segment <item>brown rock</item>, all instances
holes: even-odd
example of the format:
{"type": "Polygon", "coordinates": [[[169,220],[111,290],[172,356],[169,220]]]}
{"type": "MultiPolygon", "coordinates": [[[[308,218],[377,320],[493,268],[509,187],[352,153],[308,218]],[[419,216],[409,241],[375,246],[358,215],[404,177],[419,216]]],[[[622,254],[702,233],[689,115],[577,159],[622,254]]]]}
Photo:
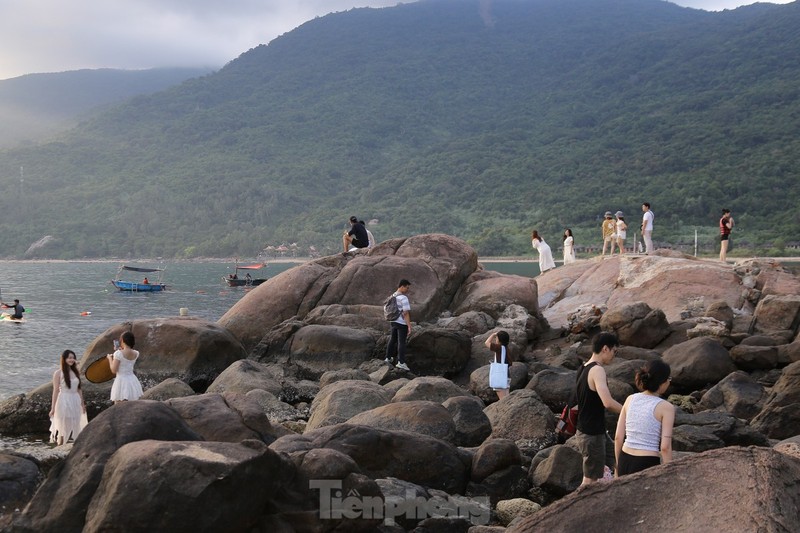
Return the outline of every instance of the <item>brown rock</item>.
{"type": "Polygon", "coordinates": [[[458,315],[468,312],[483,312],[496,320],[508,306],[514,304],[524,307],[533,316],[539,315],[537,284],[536,280],[527,277],[507,275],[503,275],[493,271],[482,270],[474,273],[467,279],[455,297],[453,305],[454,313],[458,315]]]}
{"type": "Polygon", "coordinates": [[[783,439],[792,437],[800,434],[800,410],[798,406],[800,402],[800,362],[795,362],[784,368],[780,377],[773,387],[761,411],[750,423],[753,427],[773,439],[783,439]]]}
{"type": "Polygon", "coordinates": [[[716,319],[723,323],[729,331],[733,326],[734,314],[732,307],[725,301],[713,301],[707,307],[704,316],[716,319]]]}
{"type": "Polygon", "coordinates": [[[555,428],[555,418],[552,412],[542,400],[532,390],[514,390],[505,398],[489,406],[484,411],[492,424],[492,433],[491,438],[505,438],[513,440],[528,439],[542,439],[552,436],[555,428]]]}
{"type": "Polygon", "coordinates": [[[389,392],[378,384],[359,380],[348,380],[333,383],[320,390],[311,405],[311,412],[306,431],[312,431],[320,427],[342,423],[359,413],[388,404],[391,398],[389,392]]]}
{"type": "Polygon", "coordinates": [[[215,393],[232,392],[245,394],[249,391],[259,389],[267,391],[277,396],[281,391],[281,384],[267,366],[250,360],[242,360],[234,363],[224,370],[207,389],[207,393],[215,393]]]}
{"type": "Polygon", "coordinates": [[[162,401],[173,398],[177,398],[196,395],[188,384],[176,378],[169,378],[144,392],[140,399],[145,400],[153,400],[162,401]]]}
{"type": "Polygon", "coordinates": [[[786,294],[782,295],[770,295],[766,296],[760,300],[756,308],[754,316],[755,320],[755,330],[759,332],[770,332],[778,330],[790,330],[796,333],[800,322],[800,295],[794,294],[786,294]]]}
{"type": "Polygon", "coordinates": [[[455,425],[448,410],[438,402],[416,400],[392,403],[360,413],[350,418],[347,423],[353,425],[365,425],[371,427],[389,430],[410,432],[424,435],[451,443],[455,443],[455,425]]]}
{"type": "Polygon", "coordinates": [[[507,533],[551,531],[636,531],[646,522],[648,531],[692,532],[705,531],[787,531],[798,522],[797,510],[800,505],[800,492],[784,489],[800,480],[800,461],[766,448],[741,448],[733,447],[699,454],[615,480],[609,484],[595,484],[573,494],[510,526],[507,533]],[[692,504],[686,505],[686,486],[691,486],[692,504]],[[630,502],[647,502],[642,506],[632,506],[630,502]]]}
{"type": "Polygon", "coordinates": [[[671,366],[672,386],[679,391],[691,392],[709,384],[715,384],[732,372],[737,370],[727,350],[718,342],[708,337],[699,337],[685,342],[668,349],[663,355],[663,360],[671,366]]]}
{"type": "Polygon", "coordinates": [[[482,444],[476,452],[472,459],[471,476],[471,480],[475,482],[480,482],[495,472],[506,468],[510,466],[522,464],[522,457],[519,449],[512,440],[500,438],[489,440],[482,444]]]}
{"type": "Polygon", "coordinates": [[[760,346],[740,344],[730,349],[730,357],[738,368],[748,371],[759,370],[768,370],[776,367],[778,362],[778,349],[773,346],[760,346]]]}
{"type": "Polygon", "coordinates": [[[309,325],[298,330],[291,339],[289,347],[290,361],[296,365],[305,376],[310,376],[317,379],[327,371],[353,368],[372,358],[375,348],[375,338],[369,333],[362,330],[337,326],[309,325]]]}
{"type": "Polygon", "coordinates": [[[473,396],[454,396],[441,403],[449,412],[454,422],[456,434],[455,439],[456,445],[466,447],[478,446],[486,440],[491,433],[491,423],[483,411],[484,405],[481,400],[473,396]]]}
{"type": "Polygon", "coordinates": [[[652,309],[645,302],[638,302],[607,310],[600,320],[601,329],[615,332],[619,339],[620,344],[635,346],[643,348],[653,348],[669,335],[670,328],[663,311],[659,309],[652,309]]]}
{"type": "Polygon", "coordinates": [[[348,455],[358,464],[363,474],[375,479],[394,477],[430,488],[443,490],[451,494],[463,494],[469,476],[469,464],[456,447],[443,441],[420,434],[341,424],[306,432],[302,435],[288,435],[277,440],[269,448],[299,458],[312,449],[332,448],[348,455]]]}
{"type": "Polygon", "coordinates": [[[246,353],[240,342],[228,331],[216,324],[191,317],[171,317],[173,318],[137,320],[116,325],[106,330],[89,345],[81,358],[80,367],[83,371],[93,362],[113,351],[112,340],[117,339],[125,331],[132,331],[136,340],[136,349],[141,353],[136,363],[135,372],[145,390],[169,378],[177,378],[191,386],[194,391],[203,392],[223,370],[236,361],[246,357],[246,353]]]}
{"type": "Polygon", "coordinates": [[[433,377],[418,377],[413,379],[401,387],[394,396],[391,401],[396,402],[419,400],[426,400],[440,403],[452,397],[461,396],[470,396],[469,392],[463,389],[449,380],[444,378],[432,376],[433,377]]]}
{"type": "Polygon", "coordinates": [[[744,372],[738,371],[730,374],[704,394],[697,405],[696,412],[707,409],[724,411],[742,419],[750,420],[762,409],[766,396],[765,388],[744,372]]]}
{"type": "MultiPolygon", "coordinates": [[[[730,266],[713,261],[698,260],[684,255],[672,257],[630,255],[589,262],[589,266],[574,270],[554,269],[558,276],[574,275],[574,281],[565,288],[556,291],[549,285],[551,277],[543,276],[537,278],[540,294],[546,295],[553,294],[553,300],[539,302],[544,316],[553,327],[566,325],[568,315],[583,304],[606,306],[611,309],[638,302],[644,302],[652,308],[662,309],[668,321],[678,321],[691,299],[695,299],[700,295],[708,302],[725,301],[732,307],[737,307],[741,289],[740,279],[730,266]]],[[[563,280],[559,280],[559,289],[566,284],[563,280]]]]}

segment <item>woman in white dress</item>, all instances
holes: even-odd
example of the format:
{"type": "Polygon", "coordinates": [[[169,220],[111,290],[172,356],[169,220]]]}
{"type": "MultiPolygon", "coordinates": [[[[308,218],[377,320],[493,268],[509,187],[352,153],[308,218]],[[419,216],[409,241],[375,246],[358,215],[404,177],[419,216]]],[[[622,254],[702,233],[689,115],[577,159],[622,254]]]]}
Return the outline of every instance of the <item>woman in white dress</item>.
{"type": "Polygon", "coordinates": [[[76,439],[81,430],[81,419],[86,410],[81,389],[81,380],[77,365],[77,361],[74,351],[66,350],[61,354],[60,369],[55,371],[53,375],[53,389],[51,409],[49,414],[51,421],[51,429],[50,441],[62,445],[68,442],[70,438],[76,439]]]}
{"type": "Polygon", "coordinates": [[[574,249],[574,240],[573,235],[571,229],[567,228],[564,233],[563,240],[563,254],[564,264],[574,263],[576,260],[574,249]]]}
{"type": "Polygon", "coordinates": [[[617,219],[616,224],[616,233],[615,233],[619,250],[619,254],[623,255],[625,250],[624,246],[626,238],[627,225],[624,220],[623,211],[617,211],[615,215],[617,219]]]}
{"type": "Polygon", "coordinates": [[[111,371],[116,375],[111,391],[111,400],[116,403],[127,400],[137,400],[143,393],[141,385],[138,379],[133,372],[134,365],[139,356],[139,352],[133,349],[135,345],[135,339],[132,332],[126,331],[120,337],[121,347],[112,354],[108,354],[111,371]]]}
{"type": "Polygon", "coordinates": [[[548,270],[555,268],[555,264],[550,247],[539,234],[537,230],[534,230],[531,235],[532,241],[532,247],[538,251],[539,255],[539,261],[540,273],[544,273],[548,270]]]}

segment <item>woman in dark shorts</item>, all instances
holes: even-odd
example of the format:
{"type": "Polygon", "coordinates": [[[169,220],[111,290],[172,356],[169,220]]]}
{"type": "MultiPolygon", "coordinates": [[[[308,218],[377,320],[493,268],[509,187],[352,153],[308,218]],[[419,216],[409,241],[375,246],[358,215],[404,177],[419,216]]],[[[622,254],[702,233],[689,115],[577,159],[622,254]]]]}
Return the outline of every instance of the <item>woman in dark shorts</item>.
{"type": "Polygon", "coordinates": [[[634,473],[672,460],[672,434],[675,416],[675,406],[660,398],[670,386],[670,366],[660,359],[649,362],[637,371],[635,380],[640,392],[630,396],[626,399],[619,417],[615,435],[615,450],[618,476],[634,473]]]}
{"type": "Polygon", "coordinates": [[[720,234],[720,242],[721,242],[719,259],[723,262],[726,262],[727,251],[729,243],[729,239],[731,231],[734,225],[734,222],[729,209],[722,208],[722,216],[719,222],[720,234]]]}

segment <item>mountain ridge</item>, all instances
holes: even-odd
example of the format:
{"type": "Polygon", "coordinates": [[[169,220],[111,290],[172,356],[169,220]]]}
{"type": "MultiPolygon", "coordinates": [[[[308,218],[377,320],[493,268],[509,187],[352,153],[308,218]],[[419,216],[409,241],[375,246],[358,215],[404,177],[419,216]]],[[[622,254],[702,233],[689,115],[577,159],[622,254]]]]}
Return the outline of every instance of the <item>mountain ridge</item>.
{"type": "Polygon", "coordinates": [[[0,206],[27,221],[0,233],[0,256],[17,256],[44,234],[55,234],[58,242],[44,252],[58,256],[157,255],[171,257],[253,255],[266,245],[289,241],[334,252],[348,215],[377,220],[377,239],[436,231],[463,237],[483,255],[519,254],[529,250],[529,231],[536,227],[553,243],[565,227],[574,227],[579,245],[595,241],[603,211],[622,209],[635,229],[641,201],[651,201],[659,219],[654,238],[680,240],[700,225],[706,242],[713,242],[717,211],[724,205],[738,214],[736,239],[759,243],[780,227],[779,236],[797,235],[800,223],[792,207],[800,196],[795,177],[799,167],[794,115],[800,110],[798,58],[785,52],[800,47],[794,26],[800,21],[798,3],[709,14],[654,0],[494,1],[488,15],[479,1],[431,0],[381,9],[360,8],[315,19],[236,58],[214,74],[120,105],[88,120],[56,143],[0,154],[0,173],[11,177],[22,164],[41,180],[40,200],[14,192],[13,178],[0,181],[0,206]],[[70,220],[74,209],[81,209],[82,221],[70,220]]]}

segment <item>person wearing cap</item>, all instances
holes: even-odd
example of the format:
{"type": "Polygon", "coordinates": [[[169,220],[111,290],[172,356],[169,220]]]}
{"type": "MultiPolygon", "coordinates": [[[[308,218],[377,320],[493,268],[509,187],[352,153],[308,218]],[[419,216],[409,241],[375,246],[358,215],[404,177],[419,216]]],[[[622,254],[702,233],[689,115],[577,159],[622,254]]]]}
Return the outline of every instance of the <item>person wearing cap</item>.
{"type": "Polygon", "coordinates": [[[607,246],[610,242],[610,255],[614,254],[616,225],[612,217],[612,213],[608,211],[604,214],[604,219],[601,225],[603,240],[603,245],[602,256],[605,256],[607,246]]]}
{"type": "Polygon", "coordinates": [[[359,222],[359,220],[356,216],[352,216],[348,219],[351,226],[350,231],[345,231],[342,238],[343,244],[343,254],[346,254],[350,251],[362,248],[367,248],[369,244],[369,238],[365,226],[359,222]]]}
{"type": "Polygon", "coordinates": [[[619,255],[623,255],[625,249],[624,247],[626,238],[627,224],[625,223],[624,216],[622,211],[617,211],[615,215],[617,219],[616,224],[616,240],[619,251],[619,255]]]}

